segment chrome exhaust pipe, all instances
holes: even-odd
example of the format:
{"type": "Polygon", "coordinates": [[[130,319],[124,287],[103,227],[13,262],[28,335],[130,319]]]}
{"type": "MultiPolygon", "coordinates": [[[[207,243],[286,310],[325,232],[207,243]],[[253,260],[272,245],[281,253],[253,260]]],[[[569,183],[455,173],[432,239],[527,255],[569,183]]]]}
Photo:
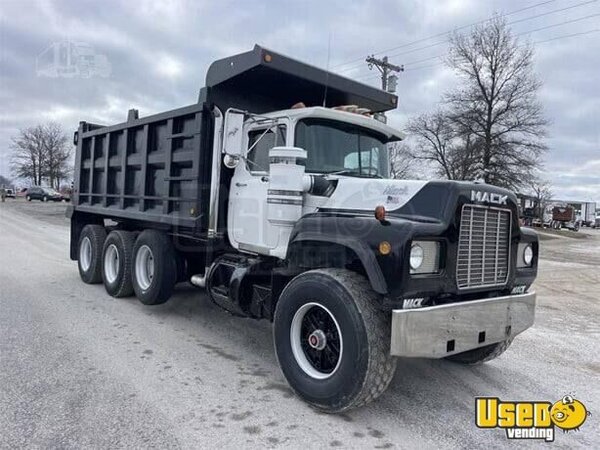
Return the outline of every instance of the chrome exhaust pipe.
{"type": "Polygon", "coordinates": [[[192,276],[190,280],[191,284],[192,284],[197,287],[204,288],[205,288],[206,284],[206,275],[208,271],[204,273],[206,274],[198,274],[192,276]]]}

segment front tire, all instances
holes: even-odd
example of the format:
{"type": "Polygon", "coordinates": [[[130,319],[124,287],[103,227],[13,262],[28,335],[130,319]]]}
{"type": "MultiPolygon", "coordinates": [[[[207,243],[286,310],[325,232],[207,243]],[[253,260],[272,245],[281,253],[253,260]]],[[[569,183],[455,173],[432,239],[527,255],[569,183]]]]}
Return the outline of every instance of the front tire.
{"type": "Polygon", "coordinates": [[[129,231],[115,230],[110,233],[104,242],[102,264],[102,278],[107,293],[113,297],[124,297],[132,295],[134,291],[132,283],[132,257],[135,238],[135,234],[129,231]]]}
{"type": "Polygon", "coordinates": [[[177,280],[177,273],[176,254],[171,241],[166,234],[153,230],[145,230],[136,239],[133,251],[133,263],[132,276],[133,286],[136,296],[145,305],[156,305],[166,302],[172,294],[177,280]]]}
{"type": "Polygon", "coordinates": [[[361,406],[379,397],[387,388],[393,377],[396,367],[396,359],[389,354],[391,316],[378,309],[376,295],[365,278],[353,272],[341,269],[317,269],[300,274],[287,285],[281,295],[276,307],[273,330],[276,353],[282,371],[293,390],[304,400],[317,409],[330,413],[335,413],[361,406]]]}
{"type": "Polygon", "coordinates": [[[26,198],[27,201],[30,202],[31,202],[32,199],[31,196],[27,195],[26,198]]]}
{"type": "Polygon", "coordinates": [[[79,240],[78,247],[78,267],[81,279],[87,284],[96,284],[102,282],[102,263],[103,245],[106,238],[106,232],[104,227],[100,225],[96,225],[88,224],[82,229],[79,240]]]}
{"type": "Polygon", "coordinates": [[[453,362],[465,365],[479,365],[492,360],[496,358],[506,351],[512,342],[512,340],[505,341],[489,345],[453,355],[447,357],[445,358],[453,362]]]}
{"type": "Polygon", "coordinates": [[[48,197],[47,196],[43,196],[42,199],[43,202],[47,202],[48,201],[48,197]]]}

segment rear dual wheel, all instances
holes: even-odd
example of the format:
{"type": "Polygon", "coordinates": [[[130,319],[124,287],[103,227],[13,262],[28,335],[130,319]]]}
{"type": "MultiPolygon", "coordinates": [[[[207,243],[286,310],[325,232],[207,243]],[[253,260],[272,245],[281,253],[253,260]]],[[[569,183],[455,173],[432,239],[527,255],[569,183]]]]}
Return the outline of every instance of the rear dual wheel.
{"type": "Polygon", "coordinates": [[[106,239],[103,246],[102,271],[102,277],[106,291],[110,295],[114,297],[125,297],[133,294],[133,289],[131,272],[132,262],[132,255],[135,238],[135,233],[122,230],[115,230],[110,233],[106,239]]]}
{"type": "Polygon", "coordinates": [[[178,278],[177,254],[170,239],[166,234],[153,230],[145,230],[136,237],[136,233],[122,230],[114,230],[107,236],[104,226],[91,224],[84,227],[80,236],[78,250],[78,265],[81,279],[88,284],[104,283],[105,289],[112,297],[125,297],[134,293],[141,302],[148,305],[154,305],[166,302],[171,296],[178,278]]]}
{"type": "Polygon", "coordinates": [[[106,232],[104,227],[100,225],[88,224],[81,230],[78,246],[78,267],[81,279],[88,284],[96,284],[102,282],[102,263],[103,245],[106,238],[106,232]]]}
{"type": "Polygon", "coordinates": [[[132,280],[133,288],[138,299],[146,305],[156,305],[166,302],[172,294],[178,277],[177,256],[171,240],[163,233],[153,230],[144,230],[136,239],[133,249],[132,280]]]}

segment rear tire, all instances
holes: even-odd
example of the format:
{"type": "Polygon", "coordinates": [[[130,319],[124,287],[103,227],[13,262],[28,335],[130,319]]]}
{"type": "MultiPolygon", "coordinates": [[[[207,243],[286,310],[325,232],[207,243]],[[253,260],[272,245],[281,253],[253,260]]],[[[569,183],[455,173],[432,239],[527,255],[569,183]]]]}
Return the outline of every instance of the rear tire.
{"type": "Polygon", "coordinates": [[[465,365],[479,365],[492,360],[496,358],[506,351],[512,342],[512,340],[505,341],[489,345],[453,355],[447,357],[445,358],[453,362],[465,365]]]}
{"type": "Polygon", "coordinates": [[[100,225],[96,225],[88,224],[82,229],[79,240],[78,247],[78,267],[81,279],[84,283],[91,284],[96,284],[102,282],[102,263],[103,245],[106,238],[106,232],[104,227],[100,225]]]}
{"type": "Polygon", "coordinates": [[[176,254],[171,241],[166,234],[153,230],[144,230],[135,241],[133,252],[132,273],[133,288],[137,297],[144,305],[156,305],[166,302],[172,294],[177,280],[177,271],[176,254]]]}
{"type": "Polygon", "coordinates": [[[390,355],[390,334],[391,314],[378,310],[376,294],[371,290],[368,280],[353,272],[341,269],[317,269],[300,274],[285,287],[276,306],[273,331],[276,353],[282,372],[295,393],[312,406],[327,413],[336,413],[367,404],[381,395],[387,388],[393,377],[396,367],[396,358],[390,355]]]}
{"type": "Polygon", "coordinates": [[[132,295],[134,291],[132,283],[132,257],[135,238],[135,233],[121,230],[115,230],[109,234],[104,243],[102,255],[102,278],[107,293],[113,297],[124,297],[132,295]]]}

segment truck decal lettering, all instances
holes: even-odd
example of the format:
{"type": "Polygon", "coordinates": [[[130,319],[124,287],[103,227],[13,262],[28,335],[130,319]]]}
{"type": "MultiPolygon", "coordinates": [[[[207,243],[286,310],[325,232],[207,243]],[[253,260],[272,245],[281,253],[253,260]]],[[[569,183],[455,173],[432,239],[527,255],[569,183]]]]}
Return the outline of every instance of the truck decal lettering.
{"type": "Polygon", "coordinates": [[[502,195],[497,193],[493,193],[471,190],[471,202],[479,202],[495,204],[500,205],[506,205],[508,197],[507,195],[502,195]]]}

